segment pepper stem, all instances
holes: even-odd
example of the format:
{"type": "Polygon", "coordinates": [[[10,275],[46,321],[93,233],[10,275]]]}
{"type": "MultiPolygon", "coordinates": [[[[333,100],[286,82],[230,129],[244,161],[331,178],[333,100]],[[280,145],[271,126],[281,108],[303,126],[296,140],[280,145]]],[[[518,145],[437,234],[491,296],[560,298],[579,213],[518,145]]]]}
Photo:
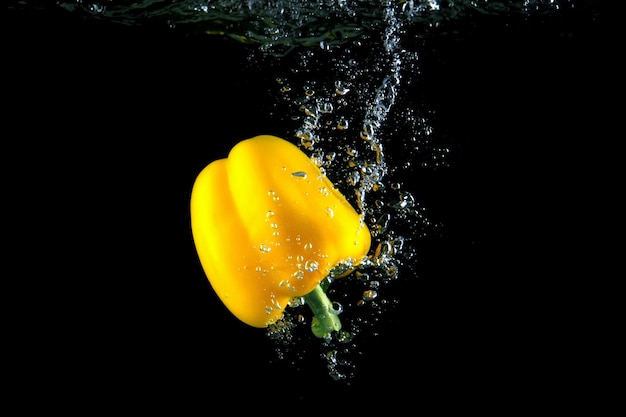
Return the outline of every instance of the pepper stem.
{"type": "Polygon", "coordinates": [[[314,315],[311,326],[312,331],[315,336],[319,338],[326,338],[334,331],[339,331],[342,326],[338,316],[339,312],[334,309],[332,303],[320,285],[318,284],[314,290],[304,296],[307,305],[308,304],[314,315]]]}

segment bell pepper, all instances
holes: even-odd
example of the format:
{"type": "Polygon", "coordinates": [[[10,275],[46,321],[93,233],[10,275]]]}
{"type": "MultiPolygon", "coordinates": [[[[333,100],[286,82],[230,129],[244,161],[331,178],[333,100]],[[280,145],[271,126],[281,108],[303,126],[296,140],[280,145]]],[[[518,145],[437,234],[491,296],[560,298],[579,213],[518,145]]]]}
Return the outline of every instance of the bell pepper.
{"type": "Polygon", "coordinates": [[[366,259],[370,247],[371,237],[362,215],[358,213],[314,162],[294,144],[275,136],[263,135],[241,141],[233,147],[226,158],[213,161],[200,172],[192,186],[190,206],[192,236],[200,263],[215,293],[234,316],[248,325],[259,328],[266,327],[282,318],[286,307],[302,296],[313,312],[312,330],[316,337],[326,337],[342,328],[338,313],[320,284],[340,268],[350,271],[366,259]]]}

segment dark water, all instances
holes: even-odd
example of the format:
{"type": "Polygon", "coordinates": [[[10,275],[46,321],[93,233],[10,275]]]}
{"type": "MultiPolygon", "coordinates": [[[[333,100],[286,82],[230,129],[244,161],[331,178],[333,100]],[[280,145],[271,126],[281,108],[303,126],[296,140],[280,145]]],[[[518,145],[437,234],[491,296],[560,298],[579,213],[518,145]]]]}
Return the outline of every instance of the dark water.
{"type": "MultiPolygon", "coordinates": [[[[499,402],[531,411],[543,399],[573,400],[554,387],[576,379],[560,337],[567,337],[571,319],[554,307],[556,282],[561,283],[572,260],[554,249],[568,246],[573,238],[567,213],[585,176],[580,149],[601,135],[603,95],[610,78],[608,7],[604,2],[443,2],[437,11],[430,2],[413,2],[413,14],[395,4],[391,18],[384,4],[285,2],[244,4],[236,2],[66,2],[21,1],[9,3],[4,57],[8,95],[8,141],[18,146],[4,154],[22,161],[13,176],[28,178],[25,185],[15,180],[22,212],[29,216],[29,243],[37,248],[24,263],[40,281],[25,298],[29,310],[47,306],[31,323],[27,384],[32,393],[60,387],[60,394],[44,398],[50,408],[138,410],[193,406],[203,413],[213,413],[217,404],[233,412],[241,407],[280,413],[311,411],[339,414],[356,412],[378,406],[393,408],[494,409],[499,402]],[[377,302],[356,307],[360,285],[344,284],[345,316],[360,330],[352,344],[327,346],[304,331],[282,344],[236,321],[216,299],[198,264],[189,231],[188,198],[195,175],[209,162],[222,157],[239,140],[267,132],[299,142],[298,133],[307,121],[298,107],[307,100],[306,88],[335,106],[333,116],[322,115],[320,121],[348,117],[351,128],[343,135],[322,122],[317,149],[327,152],[353,146],[372,159],[358,134],[369,118],[380,117],[374,142],[383,148],[381,209],[371,195],[372,216],[391,215],[390,231],[376,243],[395,237],[406,243],[391,259],[399,271],[396,280],[382,274],[377,302]],[[337,79],[351,86],[343,106],[334,91],[337,79]],[[374,111],[377,93],[389,107],[381,114],[374,111]],[[329,353],[335,349],[342,364],[330,367],[329,353]],[[384,81],[399,82],[391,95],[384,81]]],[[[341,165],[333,164],[329,170],[343,176],[341,165]]]]}

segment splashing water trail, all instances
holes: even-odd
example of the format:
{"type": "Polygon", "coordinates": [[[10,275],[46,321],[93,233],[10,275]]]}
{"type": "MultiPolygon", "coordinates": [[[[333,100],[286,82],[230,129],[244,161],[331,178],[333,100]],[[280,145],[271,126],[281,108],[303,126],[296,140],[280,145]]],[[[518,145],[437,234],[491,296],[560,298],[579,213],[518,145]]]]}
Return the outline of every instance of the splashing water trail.
{"type": "MultiPolygon", "coordinates": [[[[298,123],[294,129],[294,139],[329,176],[364,216],[364,220],[372,231],[374,240],[372,255],[350,275],[358,288],[352,293],[342,294],[334,288],[340,282],[336,279],[329,291],[330,296],[342,301],[334,301],[340,306],[361,307],[369,304],[371,321],[364,314],[349,322],[350,329],[339,332],[336,338],[324,339],[324,350],[320,355],[325,361],[330,376],[335,380],[349,380],[354,367],[350,357],[357,348],[356,336],[370,326],[387,306],[394,304],[396,300],[385,298],[383,285],[397,279],[401,253],[409,246],[404,244],[415,230],[405,230],[405,235],[399,235],[392,225],[397,217],[414,218],[409,224],[415,229],[421,216],[410,192],[402,190],[399,182],[387,187],[386,178],[390,171],[386,158],[386,144],[395,139],[384,133],[388,117],[394,107],[401,89],[403,68],[416,62],[417,55],[401,49],[399,37],[404,23],[413,16],[413,3],[385,1],[381,5],[383,18],[379,38],[367,44],[357,41],[337,47],[329,57],[329,46],[321,41],[318,49],[301,52],[295,69],[290,67],[295,79],[288,74],[277,78],[278,91],[286,102],[296,110],[291,119],[298,123]],[[363,60],[362,49],[373,44],[377,47],[372,60],[363,60]],[[318,64],[330,59],[333,69],[318,74],[318,64]]],[[[269,328],[268,335],[280,343],[277,349],[279,357],[285,357],[286,347],[294,343],[293,331],[297,321],[287,314],[284,320],[269,328]]],[[[416,126],[416,118],[407,118],[415,123],[411,128],[417,131],[430,129],[423,118],[421,126],[416,126]]]]}

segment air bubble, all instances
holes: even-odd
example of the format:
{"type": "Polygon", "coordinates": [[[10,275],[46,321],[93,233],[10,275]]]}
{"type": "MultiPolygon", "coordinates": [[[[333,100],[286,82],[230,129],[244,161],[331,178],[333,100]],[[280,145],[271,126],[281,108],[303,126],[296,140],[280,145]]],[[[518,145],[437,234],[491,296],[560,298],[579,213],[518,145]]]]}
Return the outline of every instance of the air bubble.
{"type": "Polygon", "coordinates": [[[333,301],[332,304],[332,309],[330,312],[333,314],[338,315],[342,313],[343,311],[343,305],[336,301],[333,301]]]}
{"type": "Polygon", "coordinates": [[[313,138],[312,137],[310,138],[301,138],[301,144],[303,147],[308,149],[313,147],[313,146],[315,142],[313,138]]]}
{"type": "Polygon", "coordinates": [[[328,102],[324,102],[321,107],[320,110],[321,113],[332,113],[334,109],[332,103],[328,102]]]}
{"type": "Polygon", "coordinates": [[[344,130],[348,128],[349,127],[349,123],[347,119],[344,117],[338,120],[337,127],[339,130],[344,130]]]}
{"type": "Polygon", "coordinates": [[[385,214],[381,215],[376,224],[376,230],[378,234],[381,234],[387,231],[391,219],[391,215],[388,213],[383,213],[385,214]]]}
{"type": "Polygon", "coordinates": [[[352,340],[352,336],[350,332],[343,330],[342,330],[338,332],[337,336],[337,340],[342,343],[346,343],[352,340]]]}
{"type": "Polygon", "coordinates": [[[334,216],[334,212],[332,208],[328,207],[326,209],[326,213],[329,218],[333,218],[334,216]]]}
{"type": "Polygon", "coordinates": [[[305,270],[308,272],[313,272],[317,270],[319,266],[319,264],[317,261],[313,260],[307,260],[305,264],[305,270]]]}
{"type": "Polygon", "coordinates": [[[359,271],[356,271],[355,274],[356,278],[360,281],[364,282],[368,282],[370,278],[368,273],[364,273],[359,271]]]}
{"type": "Polygon", "coordinates": [[[371,123],[368,123],[364,124],[363,129],[360,134],[360,137],[364,140],[372,140],[372,139],[374,135],[374,127],[371,123]]]}
{"type": "Polygon", "coordinates": [[[363,300],[366,301],[370,301],[376,298],[378,294],[377,291],[373,290],[367,290],[363,292],[363,300]]]}
{"type": "Polygon", "coordinates": [[[271,251],[271,247],[268,247],[270,246],[264,244],[260,244],[259,247],[260,252],[263,253],[269,253],[271,251]]]}
{"type": "Polygon", "coordinates": [[[309,130],[305,129],[301,130],[298,130],[296,133],[296,137],[302,140],[311,141],[313,137],[313,135],[309,130]]]}
{"type": "Polygon", "coordinates": [[[319,167],[324,163],[323,159],[324,157],[324,153],[322,150],[318,149],[314,151],[313,151],[311,155],[311,159],[314,164],[319,167]]]}
{"type": "Polygon", "coordinates": [[[282,308],[280,304],[276,299],[274,295],[272,294],[271,298],[271,302],[274,309],[279,310],[282,308]]]}
{"type": "Polygon", "coordinates": [[[359,182],[360,178],[360,175],[358,171],[352,171],[348,176],[347,180],[350,185],[352,186],[356,186],[359,182]]]}
{"type": "Polygon", "coordinates": [[[348,93],[351,90],[345,86],[342,81],[336,81],[335,84],[335,90],[336,94],[340,95],[344,95],[348,93]]]}

